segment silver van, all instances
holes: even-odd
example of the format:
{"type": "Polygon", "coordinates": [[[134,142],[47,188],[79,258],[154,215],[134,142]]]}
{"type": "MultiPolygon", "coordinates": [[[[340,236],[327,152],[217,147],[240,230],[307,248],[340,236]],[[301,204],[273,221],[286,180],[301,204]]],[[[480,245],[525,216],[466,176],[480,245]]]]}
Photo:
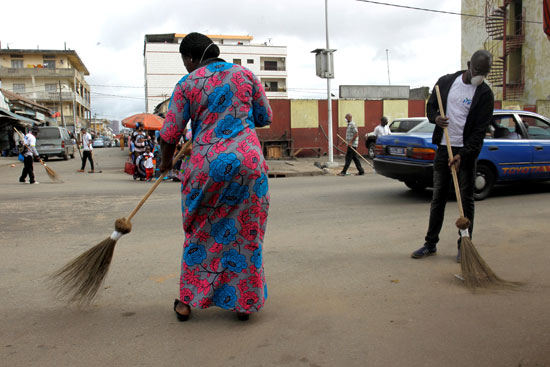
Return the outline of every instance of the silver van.
{"type": "Polygon", "coordinates": [[[50,126],[48,127],[40,127],[37,138],[36,145],[37,150],[40,156],[46,160],[50,157],[60,157],[67,160],[75,157],[76,142],[71,137],[67,129],[55,126],[50,126]]]}

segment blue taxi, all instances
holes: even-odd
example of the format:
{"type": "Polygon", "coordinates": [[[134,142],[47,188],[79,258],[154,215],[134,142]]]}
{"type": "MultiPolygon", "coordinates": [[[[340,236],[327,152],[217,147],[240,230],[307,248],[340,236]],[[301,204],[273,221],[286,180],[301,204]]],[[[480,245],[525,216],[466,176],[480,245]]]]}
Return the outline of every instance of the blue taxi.
{"type": "MultiPolygon", "coordinates": [[[[489,195],[494,185],[498,183],[528,180],[550,180],[550,119],[532,112],[507,110],[495,110],[478,159],[474,198],[480,201],[489,195]]],[[[388,135],[379,137],[376,143],[375,151],[374,168],[378,174],[404,182],[408,187],[414,190],[423,190],[428,187],[433,187],[433,162],[437,147],[430,142],[435,125],[425,121],[406,134],[397,136],[388,135]]]]}

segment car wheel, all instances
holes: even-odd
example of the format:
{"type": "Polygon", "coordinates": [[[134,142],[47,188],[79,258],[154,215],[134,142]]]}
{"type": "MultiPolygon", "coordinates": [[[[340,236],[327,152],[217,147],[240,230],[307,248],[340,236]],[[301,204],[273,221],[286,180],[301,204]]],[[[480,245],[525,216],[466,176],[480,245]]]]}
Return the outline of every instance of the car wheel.
{"type": "Polygon", "coordinates": [[[68,160],[69,158],[68,152],[66,151],[65,151],[62,157],[64,161],[65,160],[68,160]]]}
{"type": "Polygon", "coordinates": [[[416,192],[422,192],[426,189],[428,185],[424,183],[417,181],[405,181],[405,185],[412,190],[416,192]]]}
{"type": "Polygon", "coordinates": [[[45,155],[47,156],[44,156],[44,161],[48,161],[49,160],[49,156],[45,155]]]}
{"type": "Polygon", "coordinates": [[[368,157],[372,159],[374,159],[375,155],[375,145],[377,145],[373,142],[369,142],[367,147],[368,149],[368,157]]]}
{"type": "Polygon", "coordinates": [[[477,167],[475,182],[474,186],[474,200],[482,200],[486,198],[489,194],[492,189],[495,182],[495,175],[491,169],[491,168],[483,164],[479,164],[477,167]]]}

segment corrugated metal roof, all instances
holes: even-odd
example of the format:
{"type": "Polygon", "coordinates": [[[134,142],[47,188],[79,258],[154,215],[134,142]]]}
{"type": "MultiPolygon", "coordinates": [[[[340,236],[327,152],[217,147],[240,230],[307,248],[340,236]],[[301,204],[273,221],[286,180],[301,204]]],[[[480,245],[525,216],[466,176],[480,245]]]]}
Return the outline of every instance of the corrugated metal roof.
{"type": "Polygon", "coordinates": [[[0,88],[0,90],[4,96],[6,98],[11,102],[9,103],[13,103],[13,101],[20,101],[38,108],[42,111],[43,111],[49,114],[50,112],[49,108],[46,107],[33,101],[18,94],[2,88],[0,88]]]}

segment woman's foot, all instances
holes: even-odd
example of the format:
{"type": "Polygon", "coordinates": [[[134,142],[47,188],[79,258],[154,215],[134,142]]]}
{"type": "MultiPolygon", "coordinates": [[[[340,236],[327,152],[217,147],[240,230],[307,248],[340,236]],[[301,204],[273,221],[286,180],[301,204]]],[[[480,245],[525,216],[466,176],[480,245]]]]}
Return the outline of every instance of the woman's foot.
{"type": "Polygon", "coordinates": [[[190,306],[181,302],[180,301],[179,299],[175,299],[174,304],[174,310],[176,314],[179,321],[183,322],[188,320],[191,312],[190,306]]]}
{"type": "Polygon", "coordinates": [[[245,313],[237,312],[237,316],[240,321],[245,321],[249,320],[249,314],[245,313]]]}

